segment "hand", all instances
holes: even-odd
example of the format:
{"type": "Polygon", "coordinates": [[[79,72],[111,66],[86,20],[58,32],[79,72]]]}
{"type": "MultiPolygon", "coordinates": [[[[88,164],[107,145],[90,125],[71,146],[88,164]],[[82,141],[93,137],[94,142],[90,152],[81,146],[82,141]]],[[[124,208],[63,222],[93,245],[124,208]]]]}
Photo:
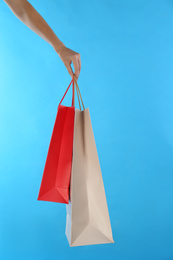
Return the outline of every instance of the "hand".
{"type": "Polygon", "coordinates": [[[63,45],[57,49],[55,47],[55,50],[60,57],[68,71],[72,78],[73,80],[73,74],[77,77],[76,78],[77,81],[80,73],[81,67],[81,63],[80,54],[68,48],[64,45],[63,45]],[[72,61],[74,66],[75,72],[75,73],[73,73],[73,69],[72,71],[71,65],[72,61]]]}

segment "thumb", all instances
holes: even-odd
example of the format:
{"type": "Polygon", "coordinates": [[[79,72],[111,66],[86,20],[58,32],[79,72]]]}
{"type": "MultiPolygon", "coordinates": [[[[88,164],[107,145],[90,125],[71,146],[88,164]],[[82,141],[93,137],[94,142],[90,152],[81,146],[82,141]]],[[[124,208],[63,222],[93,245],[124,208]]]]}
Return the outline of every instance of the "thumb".
{"type": "Polygon", "coordinates": [[[73,72],[71,67],[68,63],[68,65],[66,65],[66,67],[68,71],[72,78],[73,80],[73,72]]]}

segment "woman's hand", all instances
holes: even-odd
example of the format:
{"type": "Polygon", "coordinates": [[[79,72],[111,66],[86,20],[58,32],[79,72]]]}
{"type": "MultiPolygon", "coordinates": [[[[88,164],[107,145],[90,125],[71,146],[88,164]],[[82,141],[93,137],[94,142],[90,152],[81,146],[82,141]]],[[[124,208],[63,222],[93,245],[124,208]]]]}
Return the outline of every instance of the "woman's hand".
{"type": "Polygon", "coordinates": [[[81,64],[80,55],[79,53],[73,51],[65,46],[56,35],[54,32],[43,18],[34,8],[27,0],[4,0],[10,8],[15,15],[25,24],[32,30],[50,44],[51,44],[63,62],[72,78],[73,80],[73,72],[71,66],[72,61],[74,66],[75,72],[76,80],[78,79],[81,68],[81,64]]]}
{"type": "Polygon", "coordinates": [[[74,67],[75,71],[74,73],[76,77],[76,79],[77,81],[80,73],[81,67],[81,63],[80,54],[68,48],[64,45],[60,46],[62,47],[55,48],[55,50],[63,62],[68,71],[72,78],[73,80],[73,71],[71,67],[71,63],[73,62],[74,67]]]}

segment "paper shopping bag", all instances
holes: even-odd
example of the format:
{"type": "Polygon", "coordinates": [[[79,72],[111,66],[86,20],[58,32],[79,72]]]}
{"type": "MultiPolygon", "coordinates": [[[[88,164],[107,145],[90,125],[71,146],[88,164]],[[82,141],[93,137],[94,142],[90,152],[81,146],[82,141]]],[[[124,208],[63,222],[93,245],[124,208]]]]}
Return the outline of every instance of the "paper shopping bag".
{"type": "MultiPolygon", "coordinates": [[[[73,146],[73,151],[72,168],[70,186],[70,198],[69,203],[66,207],[67,214],[66,217],[66,228],[65,232],[70,246],[77,246],[108,243],[114,243],[107,204],[104,187],[100,165],[97,151],[90,116],[89,108],[85,109],[84,104],[83,107],[84,110],[75,109],[74,133],[73,146]]],[[[81,95],[76,81],[75,81],[78,98],[80,96],[83,105],[83,103],[81,95]]]]}
{"type": "Polygon", "coordinates": [[[52,134],[49,147],[45,165],[38,197],[37,200],[50,201],[54,202],[67,203],[69,202],[69,191],[70,179],[72,160],[73,142],[74,120],[75,111],[74,102],[74,81],[72,80],[65,93],[59,104],[52,134]],[[65,106],[61,105],[61,103],[65,96],[72,82],[73,82],[72,106],[70,107],[65,106]]]}

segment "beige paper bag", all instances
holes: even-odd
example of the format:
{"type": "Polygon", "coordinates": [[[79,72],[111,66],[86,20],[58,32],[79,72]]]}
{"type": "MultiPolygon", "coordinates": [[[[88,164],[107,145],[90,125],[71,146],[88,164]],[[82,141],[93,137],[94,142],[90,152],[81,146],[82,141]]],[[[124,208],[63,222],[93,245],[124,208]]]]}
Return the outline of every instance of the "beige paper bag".
{"type": "MultiPolygon", "coordinates": [[[[84,110],[75,109],[74,137],[73,144],[73,155],[71,176],[70,189],[70,199],[69,204],[66,205],[67,214],[66,219],[66,230],[65,232],[70,246],[76,246],[109,243],[114,243],[107,204],[100,166],[90,117],[89,108],[85,109],[83,104],[84,110]]],[[[78,101],[81,95],[76,81],[75,80],[78,97],[78,101]]],[[[82,99],[81,97],[82,105],[83,103],[82,99]]]]}

